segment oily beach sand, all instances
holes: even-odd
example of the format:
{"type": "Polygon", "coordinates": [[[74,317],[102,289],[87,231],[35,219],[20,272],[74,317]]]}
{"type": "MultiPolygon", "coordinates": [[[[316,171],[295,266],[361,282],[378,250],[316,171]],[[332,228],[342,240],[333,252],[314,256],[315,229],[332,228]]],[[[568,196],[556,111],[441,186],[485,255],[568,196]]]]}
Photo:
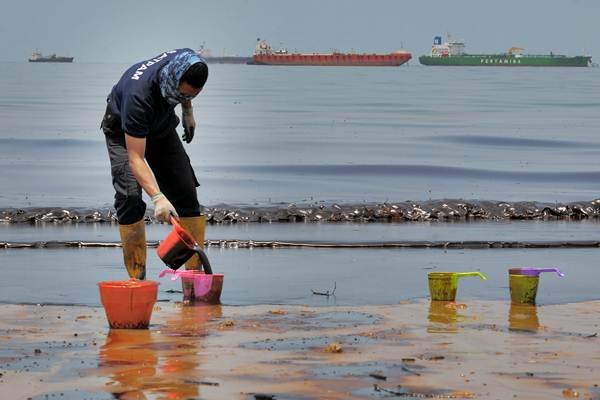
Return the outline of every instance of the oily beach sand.
{"type": "Polygon", "coordinates": [[[73,399],[311,399],[417,398],[540,399],[567,398],[600,399],[600,367],[600,301],[536,307],[511,305],[506,302],[477,300],[466,303],[452,303],[423,301],[393,305],[353,307],[262,306],[185,306],[180,303],[157,303],[149,330],[109,330],[102,308],[69,306],[1,305],[0,310],[0,399],[52,398],[73,399]]]}

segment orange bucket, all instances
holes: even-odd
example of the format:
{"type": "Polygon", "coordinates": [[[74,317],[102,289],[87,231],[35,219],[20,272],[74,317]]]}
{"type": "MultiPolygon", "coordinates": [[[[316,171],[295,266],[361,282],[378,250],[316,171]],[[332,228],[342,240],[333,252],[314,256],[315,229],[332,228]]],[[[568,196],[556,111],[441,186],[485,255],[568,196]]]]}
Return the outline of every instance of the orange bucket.
{"type": "Polygon", "coordinates": [[[175,270],[181,267],[188,259],[197,253],[202,265],[202,267],[205,273],[212,274],[212,269],[209,260],[199,244],[195,240],[179,223],[176,217],[170,216],[170,222],[174,228],[172,230],[165,239],[161,241],[157,249],[157,254],[166,265],[175,270]]]}
{"type": "Polygon", "coordinates": [[[149,324],[154,304],[157,298],[158,282],[142,280],[131,279],[127,281],[117,281],[99,282],[100,297],[106,313],[110,328],[121,329],[147,329],[149,324]]]}

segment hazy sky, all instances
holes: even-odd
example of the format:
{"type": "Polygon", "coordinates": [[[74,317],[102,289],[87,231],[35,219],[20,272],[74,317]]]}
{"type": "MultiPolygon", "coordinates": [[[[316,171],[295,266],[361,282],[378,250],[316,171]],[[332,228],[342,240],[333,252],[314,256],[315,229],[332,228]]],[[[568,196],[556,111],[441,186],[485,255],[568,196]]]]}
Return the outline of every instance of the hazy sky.
{"type": "Polygon", "coordinates": [[[277,48],[281,42],[289,49],[308,52],[353,49],[360,52],[387,52],[403,47],[417,56],[429,52],[433,36],[450,32],[454,37],[466,40],[468,52],[502,52],[513,46],[525,47],[527,53],[581,54],[585,51],[600,61],[600,0],[317,0],[135,0],[0,0],[0,61],[25,61],[33,50],[74,56],[76,62],[135,62],[170,48],[185,47],[197,48],[203,43],[217,55],[224,51],[229,54],[251,55],[257,37],[264,38],[277,48]]]}

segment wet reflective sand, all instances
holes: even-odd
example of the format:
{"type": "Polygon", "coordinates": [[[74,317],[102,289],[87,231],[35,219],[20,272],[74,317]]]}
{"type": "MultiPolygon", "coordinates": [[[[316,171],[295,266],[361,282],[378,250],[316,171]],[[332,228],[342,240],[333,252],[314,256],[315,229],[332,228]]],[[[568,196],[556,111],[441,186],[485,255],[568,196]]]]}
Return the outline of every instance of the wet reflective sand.
{"type": "Polygon", "coordinates": [[[289,399],[448,398],[522,398],[531,399],[572,398],[599,399],[600,301],[546,306],[519,306],[497,301],[439,302],[420,301],[395,305],[354,307],[260,306],[184,306],[180,303],[157,303],[149,330],[109,330],[102,308],[79,307],[4,305],[0,310],[0,398],[40,398],[53,397],[71,399],[243,399],[266,398],[289,399]]]}

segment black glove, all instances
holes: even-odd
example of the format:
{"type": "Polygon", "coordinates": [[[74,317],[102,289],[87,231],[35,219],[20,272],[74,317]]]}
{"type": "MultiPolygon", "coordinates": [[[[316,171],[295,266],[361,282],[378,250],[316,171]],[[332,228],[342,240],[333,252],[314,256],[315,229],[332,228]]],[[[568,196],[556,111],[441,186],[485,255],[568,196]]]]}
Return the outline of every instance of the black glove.
{"type": "Polygon", "coordinates": [[[182,139],[189,144],[192,140],[194,136],[196,124],[195,121],[192,108],[182,108],[182,123],[184,130],[184,134],[182,135],[182,139]]]}

